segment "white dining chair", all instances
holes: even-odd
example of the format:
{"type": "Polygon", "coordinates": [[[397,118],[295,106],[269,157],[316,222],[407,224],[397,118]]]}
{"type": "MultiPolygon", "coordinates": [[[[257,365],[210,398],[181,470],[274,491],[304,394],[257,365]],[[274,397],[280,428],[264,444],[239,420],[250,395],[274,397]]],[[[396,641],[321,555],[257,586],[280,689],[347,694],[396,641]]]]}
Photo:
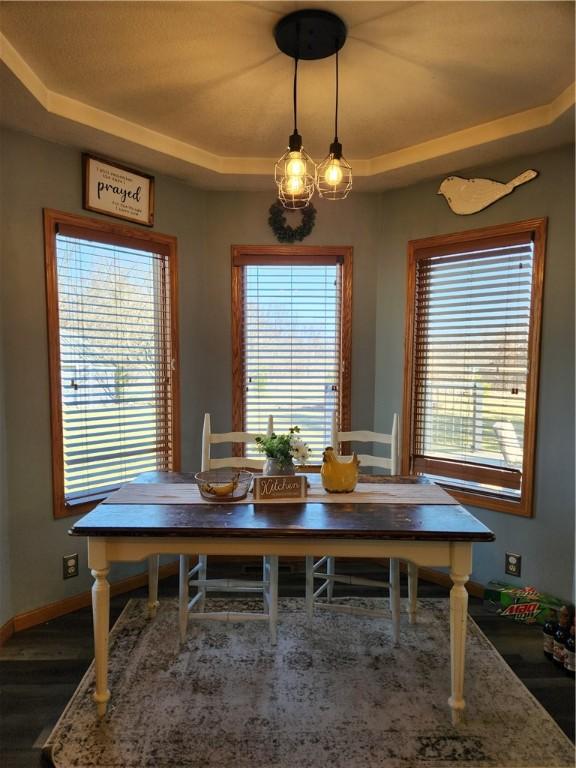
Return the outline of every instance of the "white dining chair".
{"type": "MultiPolygon", "coordinates": [[[[181,642],[185,642],[188,620],[209,620],[232,621],[263,620],[268,621],[272,643],[276,644],[277,634],[278,592],[278,556],[263,556],[262,580],[224,579],[210,579],[207,575],[208,560],[206,554],[199,554],[197,562],[190,570],[189,557],[185,555],[180,555],[179,576],[179,629],[181,642]],[[205,611],[206,594],[210,591],[242,593],[261,593],[263,598],[264,608],[262,612],[248,611],[227,612],[213,611],[205,611]],[[190,586],[196,589],[195,595],[190,599],[190,586]]],[[[242,444],[255,443],[256,434],[242,432],[212,433],[210,414],[206,413],[204,419],[202,442],[202,471],[226,467],[261,470],[266,459],[254,459],[241,456],[233,456],[225,458],[215,458],[211,456],[212,445],[225,443],[242,444]]],[[[273,431],[273,417],[269,416],[266,434],[271,435],[273,431]]]]}
{"type": "MultiPolygon", "coordinates": [[[[389,616],[385,612],[374,609],[365,609],[351,605],[343,605],[332,602],[335,583],[382,588],[388,591],[392,618],[394,644],[398,644],[400,623],[400,603],[399,560],[390,558],[389,581],[377,580],[336,573],[336,559],[331,556],[324,556],[317,560],[312,556],[306,556],[306,607],[308,619],[312,620],[315,605],[350,613],[389,616]],[[321,580],[321,586],[315,589],[315,580],[321,580]],[[318,602],[321,595],[326,596],[326,602],[318,602]]],[[[331,445],[338,454],[341,443],[352,442],[369,443],[389,446],[389,457],[364,453],[358,454],[361,469],[369,466],[387,470],[392,475],[398,474],[398,416],[394,414],[391,434],[386,434],[365,430],[344,432],[338,431],[336,413],[332,418],[331,445]]],[[[412,582],[409,603],[410,620],[413,621],[412,610],[415,614],[417,583],[417,568],[408,563],[409,577],[412,570],[412,582]]]]}

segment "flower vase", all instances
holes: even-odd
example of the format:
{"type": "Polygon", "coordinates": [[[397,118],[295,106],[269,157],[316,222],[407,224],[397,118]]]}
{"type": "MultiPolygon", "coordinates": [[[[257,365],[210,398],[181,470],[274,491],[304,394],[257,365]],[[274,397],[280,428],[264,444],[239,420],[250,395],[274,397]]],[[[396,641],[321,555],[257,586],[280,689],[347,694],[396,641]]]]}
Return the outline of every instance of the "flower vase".
{"type": "Polygon", "coordinates": [[[295,475],[295,468],[293,462],[288,465],[280,464],[275,458],[267,458],[263,467],[262,474],[266,476],[283,475],[295,475]]]}

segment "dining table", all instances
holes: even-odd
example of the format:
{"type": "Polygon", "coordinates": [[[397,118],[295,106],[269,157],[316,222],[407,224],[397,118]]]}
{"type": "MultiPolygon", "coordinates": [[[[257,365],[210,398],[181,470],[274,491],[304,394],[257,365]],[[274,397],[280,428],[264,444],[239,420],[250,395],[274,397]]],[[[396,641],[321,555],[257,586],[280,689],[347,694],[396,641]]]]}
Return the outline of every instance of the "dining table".
{"type": "Polygon", "coordinates": [[[212,555],[301,557],[306,556],[389,559],[424,567],[448,567],[452,585],[449,598],[451,694],[448,701],[454,725],[461,722],[465,707],[464,686],[468,593],[465,586],[472,571],[473,544],[494,541],[494,533],[438,486],[419,476],[364,476],[352,494],[324,494],[317,475],[309,474],[309,494],[302,499],[256,501],[251,495],[240,501],[205,501],[198,493],[193,474],[155,471],[139,475],[74,523],[69,532],[71,536],[88,537],[88,565],[94,580],[92,595],[95,662],[95,690],[93,696],[99,717],[104,717],[111,694],[108,685],[108,663],[110,588],[108,577],[111,563],[148,561],[149,615],[153,620],[158,603],[158,564],[160,555],[212,555]]]}

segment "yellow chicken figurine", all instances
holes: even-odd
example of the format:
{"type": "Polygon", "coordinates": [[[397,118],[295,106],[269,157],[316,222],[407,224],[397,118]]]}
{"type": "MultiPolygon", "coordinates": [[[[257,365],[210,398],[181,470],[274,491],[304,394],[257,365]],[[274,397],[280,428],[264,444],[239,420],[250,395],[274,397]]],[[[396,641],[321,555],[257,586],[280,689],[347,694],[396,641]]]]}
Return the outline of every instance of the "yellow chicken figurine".
{"type": "Polygon", "coordinates": [[[360,463],[355,452],[352,456],[344,457],[338,457],[332,447],[327,447],[323,453],[323,463],[321,469],[321,477],[324,490],[330,493],[347,493],[353,491],[358,481],[358,468],[360,463]]]}

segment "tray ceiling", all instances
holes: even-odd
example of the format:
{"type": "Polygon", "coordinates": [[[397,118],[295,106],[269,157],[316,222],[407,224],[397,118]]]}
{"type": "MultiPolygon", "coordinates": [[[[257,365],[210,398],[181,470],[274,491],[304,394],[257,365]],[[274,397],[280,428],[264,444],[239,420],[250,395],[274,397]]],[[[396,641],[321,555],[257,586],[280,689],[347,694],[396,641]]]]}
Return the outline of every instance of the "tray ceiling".
{"type": "MultiPolygon", "coordinates": [[[[571,141],[574,94],[574,2],[425,2],[334,2],[330,3],[240,2],[6,2],[0,8],[3,65],[0,80],[4,93],[3,123],[47,137],[140,162],[159,171],[170,172],[206,186],[259,188],[270,179],[271,164],[283,151],[292,127],[291,104],[293,61],[276,49],[272,28],[281,16],[303,5],[335,10],[348,25],[348,39],[340,55],[340,137],[357,179],[366,179],[365,188],[386,187],[493,158],[535,150],[571,141]]],[[[325,155],[333,136],[334,61],[301,61],[299,69],[299,126],[307,150],[318,160],[325,155]]]]}

